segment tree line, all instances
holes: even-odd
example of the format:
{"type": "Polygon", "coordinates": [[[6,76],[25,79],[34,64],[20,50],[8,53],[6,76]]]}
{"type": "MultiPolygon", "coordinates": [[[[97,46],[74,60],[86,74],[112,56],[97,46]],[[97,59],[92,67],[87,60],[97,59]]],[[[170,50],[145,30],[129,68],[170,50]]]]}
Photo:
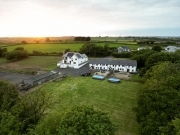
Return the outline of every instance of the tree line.
{"type": "Polygon", "coordinates": [[[74,41],[90,41],[92,39],[89,37],[74,37],[74,41]]]}
{"type": "Polygon", "coordinates": [[[87,43],[89,42],[86,43],[80,48],[79,52],[81,53],[85,53],[87,55],[91,57],[101,57],[110,56],[116,49],[117,51],[116,47],[109,47],[109,44],[106,43],[103,45],[92,43],[87,43]]]}
{"type": "Polygon", "coordinates": [[[143,85],[138,94],[137,105],[134,109],[136,115],[136,119],[140,126],[139,133],[142,135],[175,135],[180,133],[180,126],[177,124],[180,123],[180,107],[179,109],[180,101],[180,82],[179,84],[180,78],[180,52],[179,50],[174,53],[158,52],[152,50],[146,51],[143,50],[138,52],[138,53],[134,55],[134,59],[136,59],[139,67],[140,67],[140,74],[143,80],[143,85]]]}

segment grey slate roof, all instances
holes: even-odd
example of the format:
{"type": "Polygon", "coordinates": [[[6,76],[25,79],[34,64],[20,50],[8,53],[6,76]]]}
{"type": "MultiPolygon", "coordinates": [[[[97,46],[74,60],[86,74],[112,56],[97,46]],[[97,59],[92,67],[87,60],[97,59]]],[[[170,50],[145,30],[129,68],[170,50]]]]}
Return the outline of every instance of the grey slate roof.
{"type": "Polygon", "coordinates": [[[74,55],[78,57],[76,58],[88,57],[84,54],[82,54],[75,52],[68,52],[62,56],[65,57],[70,57],[70,58],[74,55]]]}
{"type": "Polygon", "coordinates": [[[79,58],[83,57],[80,55],[82,54],[77,53],[75,55],[79,58]]]}
{"type": "Polygon", "coordinates": [[[91,64],[102,64],[117,65],[132,66],[136,66],[137,68],[137,61],[135,60],[118,60],[104,59],[95,59],[93,60],[92,60],[88,63],[91,64]]]}
{"type": "Polygon", "coordinates": [[[75,54],[72,52],[68,52],[67,55],[67,57],[71,57],[75,54]]]}

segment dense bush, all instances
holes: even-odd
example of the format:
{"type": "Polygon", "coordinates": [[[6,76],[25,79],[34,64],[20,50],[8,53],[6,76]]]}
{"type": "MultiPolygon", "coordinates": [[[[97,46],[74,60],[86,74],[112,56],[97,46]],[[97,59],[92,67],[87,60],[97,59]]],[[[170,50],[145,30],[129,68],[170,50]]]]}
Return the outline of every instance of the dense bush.
{"type": "Polygon", "coordinates": [[[89,37],[76,37],[75,36],[74,41],[90,41],[92,39],[89,37]]]}
{"type": "Polygon", "coordinates": [[[152,50],[159,52],[163,49],[162,48],[160,45],[154,45],[152,48],[152,50]]]}
{"type": "Polygon", "coordinates": [[[0,57],[1,57],[5,56],[3,54],[7,52],[7,48],[0,48],[0,57]]]}
{"type": "Polygon", "coordinates": [[[112,51],[109,47],[109,45],[107,44],[103,45],[105,46],[95,44],[93,43],[85,43],[80,49],[80,53],[84,53],[89,56],[94,57],[103,57],[111,55],[112,51]]]}
{"type": "Polygon", "coordinates": [[[28,57],[29,56],[27,51],[23,50],[13,50],[15,51],[7,52],[5,58],[8,60],[12,60],[10,61],[15,60],[20,60],[28,57]]]}
{"type": "Polygon", "coordinates": [[[130,58],[131,54],[131,52],[125,52],[123,53],[113,53],[112,56],[116,58],[130,58]]]}
{"type": "Polygon", "coordinates": [[[29,131],[29,129],[33,128],[38,122],[45,114],[44,112],[49,108],[55,103],[50,99],[53,99],[52,94],[49,94],[44,91],[38,91],[32,94],[27,95],[21,97],[18,93],[15,86],[9,83],[2,81],[0,81],[0,135],[14,135],[27,134],[29,131]]]}
{"type": "Polygon", "coordinates": [[[28,43],[24,40],[20,42],[22,43],[20,44],[26,44],[28,43]]]}
{"type": "Polygon", "coordinates": [[[48,56],[48,53],[40,52],[41,51],[36,51],[34,50],[32,54],[35,56],[48,56]]]}
{"type": "Polygon", "coordinates": [[[180,65],[178,64],[174,64],[170,62],[164,62],[157,65],[156,65],[146,72],[144,79],[145,79],[145,82],[143,86],[138,95],[138,99],[137,102],[138,106],[134,109],[136,113],[136,119],[137,121],[140,125],[140,134],[143,135],[175,135],[176,133],[175,128],[173,125],[169,124],[172,120],[178,117],[179,118],[177,114],[180,112],[180,107],[179,109],[180,101],[180,83],[179,85],[180,77],[180,65]]]}
{"type": "Polygon", "coordinates": [[[96,135],[94,134],[103,135],[114,135],[116,130],[117,130],[116,126],[112,123],[110,119],[107,115],[107,114],[98,110],[96,110],[92,107],[82,106],[76,106],[65,112],[59,125],[57,129],[59,135],[75,134],[80,135],[80,134],[85,135],[91,135],[89,134],[96,135]]]}

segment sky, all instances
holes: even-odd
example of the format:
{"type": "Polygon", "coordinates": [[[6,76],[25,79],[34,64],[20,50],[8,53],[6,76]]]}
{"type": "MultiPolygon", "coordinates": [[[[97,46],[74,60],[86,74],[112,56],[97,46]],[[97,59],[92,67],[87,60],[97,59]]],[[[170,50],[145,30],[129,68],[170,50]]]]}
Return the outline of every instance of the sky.
{"type": "Polygon", "coordinates": [[[180,36],[180,0],[0,0],[0,37],[48,37],[71,36],[180,36]]]}

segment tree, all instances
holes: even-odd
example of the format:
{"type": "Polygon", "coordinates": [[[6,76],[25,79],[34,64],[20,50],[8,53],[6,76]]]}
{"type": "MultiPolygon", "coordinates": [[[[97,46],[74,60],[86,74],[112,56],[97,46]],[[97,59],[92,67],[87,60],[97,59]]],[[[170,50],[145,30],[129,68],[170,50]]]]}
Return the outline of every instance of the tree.
{"type": "Polygon", "coordinates": [[[24,40],[20,42],[22,43],[20,44],[26,44],[28,43],[24,40]]]}
{"type": "Polygon", "coordinates": [[[109,56],[111,53],[112,52],[111,49],[110,49],[108,44],[105,44],[104,46],[92,43],[87,42],[87,43],[84,44],[80,49],[80,53],[84,53],[89,56],[96,57],[100,57],[109,56]]]}
{"type": "Polygon", "coordinates": [[[19,50],[23,51],[24,49],[24,47],[18,47],[13,50],[19,50]]]}
{"type": "Polygon", "coordinates": [[[28,128],[31,128],[32,125],[36,125],[41,118],[47,114],[45,113],[50,107],[54,105],[57,101],[53,101],[53,95],[48,93],[40,90],[32,94],[27,95],[26,97],[22,97],[20,98],[20,102],[17,104],[15,109],[14,110],[15,113],[17,113],[19,121],[23,121],[23,125],[22,128],[23,132],[27,132],[28,128]]]}
{"type": "Polygon", "coordinates": [[[12,60],[10,61],[15,60],[20,60],[28,57],[29,56],[27,51],[25,50],[13,50],[15,51],[7,52],[5,58],[8,60],[12,60]]]}
{"type": "Polygon", "coordinates": [[[18,102],[19,101],[17,89],[16,91],[15,86],[9,83],[4,81],[0,81],[0,133],[1,135],[5,135],[9,134],[18,135],[19,133],[19,128],[21,124],[20,123],[22,122],[18,121],[17,117],[12,114],[11,112],[15,106],[18,102]]]}
{"type": "Polygon", "coordinates": [[[158,64],[154,66],[149,70],[147,72],[144,77],[145,77],[145,82],[143,86],[138,95],[138,100],[137,102],[138,106],[134,109],[136,113],[136,119],[139,124],[140,124],[141,128],[140,133],[143,134],[148,134],[150,133],[154,135],[163,134],[170,134],[170,135],[175,133],[175,130],[173,126],[168,124],[176,117],[180,110],[179,106],[180,102],[179,97],[180,99],[180,83],[179,85],[180,77],[180,65],[169,62],[164,62],[158,64]]]}
{"type": "Polygon", "coordinates": [[[50,42],[50,40],[51,39],[47,38],[46,37],[45,42],[50,42]]]}
{"type": "Polygon", "coordinates": [[[176,131],[176,135],[180,135],[180,119],[178,118],[174,119],[176,120],[172,120],[172,125],[174,126],[176,131]]]}
{"type": "Polygon", "coordinates": [[[4,111],[4,110],[8,111],[17,103],[18,99],[18,92],[16,90],[15,86],[9,83],[4,81],[0,81],[0,111],[4,111]]]}
{"type": "Polygon", "coordinates": [[[7,52],[7,48],[0,48],[0,57],[3,57],[3,53],[6,53],[7,52]]]}
{"type": "Polygon", "coordinates": [[[131,59],[136,60],[137,60],[138,68],[141,68],[145,66],[146,61],[151,55],[155,53],[155,51],[151,50],[142,50],[138,51],[134,53],[133,54],[131,58],[131,59]]]}
{"type": "Polygon", "coordinates": [[[161,46],[157,45],[154,45],[152,48],[152,50],[159,52],[162,50],[161,46]]]}
{"type": "Polygon", "coordinates": [[[31,94],[20,97],[14,85],[11,84],[3,81],[0,81],[0,130],[0,134],[3,135],[11,134],[16,135],[23,134],[27,134],[31,128],[37,124],[42,117],[46,115],[46,111],[57,102],[59,101],[55,100],[57,101],[51,100],[53,99],[53,95],[41,90],[33,93],[34,94],[31,94]]]}
{"type": "Polygon", "coordinates": [[[57,129],[58,134],[63,135],[72,134],[76,134],[80,135],[80,134],[84,135],[88,135],[93,134],[91,135],[97,134],[102,135],[106,134],[107,135],[114,135],[117,130],[117,129],[116,125],[112,123],[110,119],[107,115],[107,113],[102,112],[98,110],[96,110],[92,107],[86,106],[75,106],[65,112],[59,125],[57,129]]]}
{"type": "Polygon", "coordinates": [[[90,41],[92,39],[88,36],[86,39],[86,41],[90,41]]]}

